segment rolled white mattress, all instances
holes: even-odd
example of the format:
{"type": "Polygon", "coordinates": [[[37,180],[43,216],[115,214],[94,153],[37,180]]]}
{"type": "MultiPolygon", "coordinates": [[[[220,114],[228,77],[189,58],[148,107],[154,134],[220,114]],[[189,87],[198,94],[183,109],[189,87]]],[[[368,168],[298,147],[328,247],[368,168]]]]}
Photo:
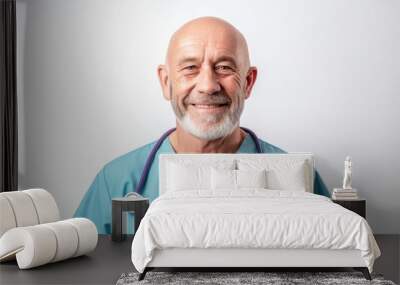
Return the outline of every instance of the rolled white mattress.
{"type": "Polygon", "coordinates": [[[16,257],[17,262],[20,269],[26,269],[78,256],[83,255],[95,249],[98,239],[98,233],[95,224],[87,218],[74,218],[66,220],[50,223],[24,227],[19,227],[8,230],[0,239],[0,262],[12,259],[16,257]]]}
{"type": "Polygon", "coordinates": [[[1,218],[0,223],[0,237],[9,230],[16,227],[23,227],[46,223],[55,222],[60,220],[59,210],[55,200],[49,192],[40,188],[26,190],[6,192],[0,193],[0,214],[1,218]]]}

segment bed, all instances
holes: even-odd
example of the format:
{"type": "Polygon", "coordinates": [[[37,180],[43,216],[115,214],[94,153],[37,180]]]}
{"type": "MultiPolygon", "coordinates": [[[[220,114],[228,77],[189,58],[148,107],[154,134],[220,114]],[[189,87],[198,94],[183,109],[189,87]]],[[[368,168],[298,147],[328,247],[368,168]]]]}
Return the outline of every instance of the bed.
{"type": "Polygon", "coordinates": [[[131,256],[133,264],[140,274],[139,281],[145,277],[146,272],[155,268],[192,267],[229,267],[244,271],[248,268],[293,267],[351,267],[362,271],[366,279],[370,279],[374,261],[381,254],[369,226],[365,219],[333,202],[328,198],[313,193],[314,170],[314,161],[312,153],[290,153],[288,154],[161,154],[159,162],[159,186],[160,196],[153,201],[141,222],[133,240],[131,256]]]}

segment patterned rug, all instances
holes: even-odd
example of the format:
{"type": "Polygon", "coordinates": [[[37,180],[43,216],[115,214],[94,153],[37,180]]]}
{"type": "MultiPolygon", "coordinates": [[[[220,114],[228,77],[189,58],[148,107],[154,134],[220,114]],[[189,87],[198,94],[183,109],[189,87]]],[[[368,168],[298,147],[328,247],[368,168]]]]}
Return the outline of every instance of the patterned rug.
{"type": "Polygon", "coordinates": [[[385,280],[381,274],[371,274],[373,280],[369,281],[365,279],[361,272],[161,272],[151,271],[146,274],[145,279],[138,281],[139,273],[123,273],[116,283],[117,285],[152,284],[162,285],[167,284],[177,285],[192,284],[211,284],[215,285],[220,284],[224,285],[241,284],[291,285],[298,284],[326,284],[331,285],[364,284],[395,285],[393,281],[385,280]]]}

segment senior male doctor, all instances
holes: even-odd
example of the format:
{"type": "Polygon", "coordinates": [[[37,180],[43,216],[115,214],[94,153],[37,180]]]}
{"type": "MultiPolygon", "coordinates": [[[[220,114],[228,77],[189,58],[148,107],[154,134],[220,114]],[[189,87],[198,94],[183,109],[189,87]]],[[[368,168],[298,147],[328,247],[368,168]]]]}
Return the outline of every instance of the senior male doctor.
{"type": "MultiPolygon", "coordinates": [[[[176,116],[176,129],[166,134],[159,147],[155,149],[156,140],[118,157],[105,165],[96,176],[75,213],[74,217],[87,217],[95,223],[100,234],[111,234],[111,198],[120,197],[136,190],[148,157],[153,150],[155,155],[142,188],[142,195],[153,201],[158,195],[158,157],[160,153],[255,153],[259,152],[270,153],[284,153],[285,151],[260,139],[252,137],[249,132],[239,127],[240,117],[244,107],[244,101],[249,98],[257,76],[257,68],[250,65],[248,48],[244,36],[231,24],[221,19],[213,17],[202,17],[190,21],[177,30],[170,39],[165,64],[158,67],[158,76],[165,99],[171,102],[172,108],[176,116]]],[[[316,172],[314,184],[314,192],[321,195],[330,196],[319,174],[316,172]]]]}

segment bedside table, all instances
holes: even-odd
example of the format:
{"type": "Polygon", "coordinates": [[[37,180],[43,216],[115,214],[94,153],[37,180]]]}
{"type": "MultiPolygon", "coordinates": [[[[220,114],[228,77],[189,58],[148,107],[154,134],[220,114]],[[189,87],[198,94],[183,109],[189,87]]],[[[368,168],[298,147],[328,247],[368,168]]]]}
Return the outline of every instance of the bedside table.
{"type": "Polygon", "coordinates": [[[333,202],[338,204],[347,209],[352,211],[356,213],[364,218],[366,218],[366,200],[364,199],[346,200],[342,200],[332,199],[333,202]]]}
{"type": "Polygon", "coordinates": [[[149,199],[141,197],[142,198],[132,197],[121,197],[112,199],[112,236],[111,234],[112,241],[122,241],[126,239],[126,233],[127,217],[125,212],[129,212],[134,214],[135,218],[134,233],[138,229],[139,225],[147,210],[149,206],[149,199]]]}

